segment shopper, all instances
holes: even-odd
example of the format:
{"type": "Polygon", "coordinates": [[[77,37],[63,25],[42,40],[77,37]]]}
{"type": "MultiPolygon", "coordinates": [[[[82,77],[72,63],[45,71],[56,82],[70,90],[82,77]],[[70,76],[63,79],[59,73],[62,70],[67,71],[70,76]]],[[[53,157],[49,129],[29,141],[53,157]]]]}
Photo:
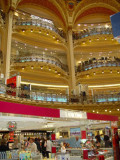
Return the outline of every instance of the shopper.
{"type": "Polygon", "coordinates": [[[35,143],[37,146],[37,150],[40,152],[41,151],[40,146],[40,140],[37,138],[35,138],[35,143]]]}
{"type": "Polygon", "coordinates": [[[96,142],[95,141],[96,145],[96,148],[99,149],[101,145],[100,142],[101,144],[101,140],[100,135],[96,135],[98,136],[95,136],[96,142]]]}
{"type": "Polygon", "coordinates": [[[46,155],[46,142],[45,138],[42,138],[42,154],[44,158],[46,155]]]}
{"type": "Polygon", "coordinates": [[[21,145],[18,141],[18,139],[15,139],[13,145],[12,144],[12,149],[17,149],[21,150],[21,145]]]}
{"type": "Polygon", "coordinates": [[[62,141],[61,144],[61,153],[66,153],[66,149],[64,144],[63,143],[62,141]]]}
{"type": "Polygon", "coordinates": [[[80,141],[79,137],[78,136],[76,137],[75,148],[81,148],[80,141]]]}
{"type": "Polygon", "coordinates": [[[53,152],[52,151],[52,142],[51,142],[49,137],[47,138],[46,147],[46,155],[48,159],[49,157],[49,153],[53,152]]]}
{"type": "Polygon", "coordinates": [[[9,150],[9,147],[7,145],[5,140],[3,139],[2,139],[0,147],[0,152],[7,151],[9,150]]]}
{"type": "Polygon", "coordinates": [[[25,138],[25,143],[24,144],[25,148],[29,148],[28,147],[30,143],[30,136],[27,141],[25,138]]]}
{"type": "Polygon", "coordinates": [[[29,143],[30,141],[30,143],[28,147],[28,151],[29,150],[32,152],[30,153],[34,152],[37,152],[37,146],[34,142],[34,139],[32,138],[31,137],[29,143]]]}

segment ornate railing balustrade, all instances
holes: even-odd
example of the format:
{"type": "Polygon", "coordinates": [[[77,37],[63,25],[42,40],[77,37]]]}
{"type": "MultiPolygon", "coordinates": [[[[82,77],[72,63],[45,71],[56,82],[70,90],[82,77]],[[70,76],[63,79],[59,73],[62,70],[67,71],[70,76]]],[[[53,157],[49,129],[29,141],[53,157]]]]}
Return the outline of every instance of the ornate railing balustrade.
{"type": "Polygon", "coordinates": [[[39,90],[38,91],[34,90],[28,91],[30,90],[23,90],[20,88],[15,88],[7,87],[6,85],[2,84],[0,84],[0,95],[3,97],[13,98],[17,98],[17,100],[21,100],[21,99],[25,100],[29,100],[39,102],[43,102],[60,103],[70,103],[87,104],[105,103],[116,102],[120,102],[120,92],[117,91],[117,93],[110,94],[95,94],[92,96],[88,95],[84,96],[80,95],[81,96],[72,96],[59,94],[53,93],[45,93],[39,90]]]}
{"type": "Polygon", "coordinates": [[[108,60],[104,61],[100,60],[99,61],[95,60],[91,61],[87,61],[83,62],[76,67],[76,72],[80,72],[85,71],[96,68],[105,67],[120,67],[120,61],[118,60],[108,60]]]}
{"type": "Polygon", "coordinates": [[[30,55],[32,56],[26,56],[22,57],[18,56],[12,56],[11,58],[11,62],[14,63],[18,63],[33,62],[39,62],[37,63],[41,62],[48,63],[58,66],[56,67],[59,67],[65,71],[66,72],[68,72],[68,66],[62,63],[61,62],[59,59],[53,56],[50,56],[41,54],[37,55],[35,53],[35,56],[30,55]]]}
{"type": "Polygon", "coordinates": [[[99,35],[104,35],[102,34],[111,35],[112,33],[112,28],[107,28],[103,27],[105,28],[96,28],[86,29],[82,31],[78,32],[73,32],[73,39],[76,40],[88,37],[88,36],[99,35]]]}

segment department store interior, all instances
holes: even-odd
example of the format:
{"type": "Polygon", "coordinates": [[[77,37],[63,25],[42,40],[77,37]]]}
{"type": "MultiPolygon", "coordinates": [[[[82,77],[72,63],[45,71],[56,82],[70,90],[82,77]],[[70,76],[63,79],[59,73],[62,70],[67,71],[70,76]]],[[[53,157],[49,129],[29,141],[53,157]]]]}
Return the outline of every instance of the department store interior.
{"type": "Polygon", "coordinates": [[[27,160],[109,160],[120,160],[120,147],[119,143],[120,139],[120,50],[120,29],[118,30],[119,35],[115,36],[115,23],[120,27],[119,18],[113,24],[113,19],[116,15],[120,17],[120,0],[43,0],[0,0],[0,160],[4,159],[27,160]]]}

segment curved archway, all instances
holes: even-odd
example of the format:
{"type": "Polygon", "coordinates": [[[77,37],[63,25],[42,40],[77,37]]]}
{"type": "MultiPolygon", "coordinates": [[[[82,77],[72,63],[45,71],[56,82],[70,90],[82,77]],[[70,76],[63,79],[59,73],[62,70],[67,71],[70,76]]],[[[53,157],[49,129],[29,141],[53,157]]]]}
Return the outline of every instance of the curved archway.
{"type": "Polygon", "coordinates": [[[48,13],[48,17],[50,17],[51,15],[53,22],[54,20],[56,21],[63,26],[66,26],[66,22],[62,14],[56,6],[48,0],[39,0],[41,1],[35,0],[23,0],[19,3],[18,8],[22,9],[21,8],[23,9],[24,8],[27,6],[27,9],[29,5],[29,8],[34,8],[38,10],[39,10],[40,13],[43,11],[47,13],[48,13]]]}

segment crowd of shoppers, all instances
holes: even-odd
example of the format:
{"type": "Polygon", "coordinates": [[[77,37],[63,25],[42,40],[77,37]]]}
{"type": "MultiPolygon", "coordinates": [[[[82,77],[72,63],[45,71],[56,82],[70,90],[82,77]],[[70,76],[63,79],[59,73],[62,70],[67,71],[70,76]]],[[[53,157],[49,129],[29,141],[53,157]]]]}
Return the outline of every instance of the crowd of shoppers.
{"type": "Polygon", "coordinates": [[[30,138],[30,137],[27,139],[25,139],[24,144],[20,143],[18,139],[16,138],[15,138],[13,143],[10,142],[4,137],[6,136],[3,136],[0,144],[0,152],[3,152],[11,150],[11,149],[15,150],[17,149],[22,150],[22,149],[27,151],[31,151],[31,153],[35,152],[39,152],[42,153],[43,158],[45,157],[49,158],[49,153],[53,152],[52,151],[52,143],[49,137],[47,139],[43,138],[41,139],[37,138],[33,139],[35,138],[30,138]],[[13,145],[10,147],[9,143],[10,145],[10,143],[13,145]]]}

